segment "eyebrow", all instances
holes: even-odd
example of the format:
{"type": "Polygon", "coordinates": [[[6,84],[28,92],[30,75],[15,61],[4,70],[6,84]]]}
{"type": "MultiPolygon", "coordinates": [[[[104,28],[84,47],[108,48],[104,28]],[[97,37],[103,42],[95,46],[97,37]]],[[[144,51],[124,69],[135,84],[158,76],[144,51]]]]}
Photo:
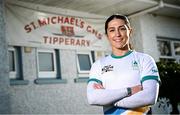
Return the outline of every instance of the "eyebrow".
{"type": "MultiPolygon", "coordinates": [[[[124,27],[127,25],[122,25],[117,28],[121,27],[119,28],[124,27]]],[[[111,29],[115,27],[109,27],[106,29],[111,29]]]]}

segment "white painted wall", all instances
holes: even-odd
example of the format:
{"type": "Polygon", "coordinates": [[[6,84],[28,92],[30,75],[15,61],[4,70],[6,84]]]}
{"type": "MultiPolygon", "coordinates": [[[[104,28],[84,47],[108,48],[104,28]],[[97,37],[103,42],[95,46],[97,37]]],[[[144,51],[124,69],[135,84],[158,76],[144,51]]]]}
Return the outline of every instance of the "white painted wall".
{"type": "Polygon", "coordinates": [[[180,33],[180,20],[170,17],[158,16],[148,15],[143,15],[145,16],[141,16],[140,22],[141,24],[141,33],[143,41],[143,50],[144,52],[150,54],[157,62],[159,59],[157,43],[157,36],[160,36],[165,37],[179,39],[180,41],[179,31],[180,33]]]}

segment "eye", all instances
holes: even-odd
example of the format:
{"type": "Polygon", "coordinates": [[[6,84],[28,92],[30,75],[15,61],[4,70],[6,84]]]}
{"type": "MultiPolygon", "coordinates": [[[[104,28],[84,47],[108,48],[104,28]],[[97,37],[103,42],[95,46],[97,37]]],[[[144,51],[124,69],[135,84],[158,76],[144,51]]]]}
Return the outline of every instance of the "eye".
{"type": "Polygon", "coordinates": [[[114,32],[114,29],[109,29],[109,32],[114,32]]]}
{"type": "Polygon", "coordinates": [[[126,28],[125,27],[121,27],[120,30],[126,30],[126,28]]]}

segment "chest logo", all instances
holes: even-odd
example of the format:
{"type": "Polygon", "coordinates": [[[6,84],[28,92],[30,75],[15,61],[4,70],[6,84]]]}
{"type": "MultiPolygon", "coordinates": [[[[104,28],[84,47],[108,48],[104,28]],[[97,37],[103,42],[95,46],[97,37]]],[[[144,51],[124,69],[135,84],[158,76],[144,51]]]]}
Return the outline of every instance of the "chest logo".
{"type": "Polygon", "coordinates": [[[132,66],[133,70],[138,70],[139,68],[137,61],[132,61],[132,66]]]}
{"type": "Polygon", "coordinates": [[[106,65],[108,66],[104,66],[102,69],[102,74],[106,72],[113,71],[113,66],[111,65],[106,65]]]}

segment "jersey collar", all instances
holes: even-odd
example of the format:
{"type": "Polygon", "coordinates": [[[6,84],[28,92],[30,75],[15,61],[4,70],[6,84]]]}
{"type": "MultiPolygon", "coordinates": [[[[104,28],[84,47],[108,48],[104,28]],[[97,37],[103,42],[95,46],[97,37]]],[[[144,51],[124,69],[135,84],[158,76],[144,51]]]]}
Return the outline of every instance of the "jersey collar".
{"type": "Polygon", "coordinates": [[[130,51],[129,51],[123,55],[121,56],[117,56],[113,54],[111,54],[111,57],[114,58],[119,59],[124,57],[127,56],[133,52],[131,49],[130,51]]]}

